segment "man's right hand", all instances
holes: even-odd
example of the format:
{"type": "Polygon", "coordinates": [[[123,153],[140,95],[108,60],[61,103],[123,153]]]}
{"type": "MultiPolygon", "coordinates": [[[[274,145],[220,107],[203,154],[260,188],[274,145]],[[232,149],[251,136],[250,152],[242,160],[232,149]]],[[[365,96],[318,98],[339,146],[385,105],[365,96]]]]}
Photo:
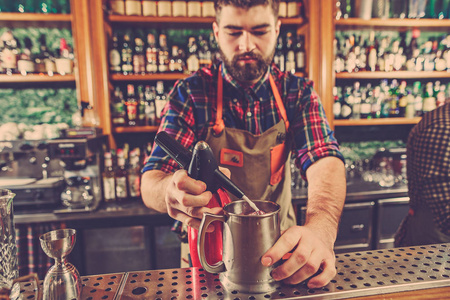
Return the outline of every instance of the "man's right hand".
{"type": "Polygon", "coordinates": [[[189,177],[186,170],[177,170],[170,178],[165,191],[165,200],[169,216],[182,222],[187,225],[197,229],[199,228],[202,217],[205,212],[216,214],[220,213],[223,209],[219,207],[215,208],[207,208],[206,206],[212,197],[212,193],[210,191],[206,191],[206,184],[203,182],[189,177]]]}

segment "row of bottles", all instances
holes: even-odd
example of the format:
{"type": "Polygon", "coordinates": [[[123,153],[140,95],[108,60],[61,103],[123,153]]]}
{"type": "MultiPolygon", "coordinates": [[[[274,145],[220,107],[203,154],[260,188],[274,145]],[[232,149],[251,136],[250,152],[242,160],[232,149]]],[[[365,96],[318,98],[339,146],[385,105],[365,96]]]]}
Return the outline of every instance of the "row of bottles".
{"type": "Polygon", "coordinates": [[[304,35],[294,35],[294,33],[287,31],[284,36],[281,34],[279,35],[274,56],[274,62],[281,71],[287,71],[292,73],[301,72],[305,72],[306,61],[305,40],[304,35]]]}
{"type": "Polygon", "coordinates": [[[376,0],[372,1],[364,0],[336,0],[336,11],[335,18],[338,20],[342,18],[346,19],[352,17],[365,19],[376,18],[380,18],[384,19],[391,18],[410,18],[414,19],[419,18],[444,19],[450,19],[450,1],[446,0],[376,0]]]}
{"type": "MultiPolygon", "coordinates": [[[[187,43],[183,46],[174,44],[169,48],[167,35],[164,33],[159,34],[157,43],[154,33],[148,33],[145,39],[137,33],[133,40],[130,34],[126,33],[119,39],[118,34],[113,35],[109,53],[109,61],[110,73],[122,74],[127,75],[133,74],[164,73],[173,72],[190,74],[203,67],[207,67],[221,59],[216,41],[212,32],[207,36],[203,35],[193,36],[189,36],[187,43]]],[[[275,64],[283,71],[296,72],[303,72],[305,69],[305,43],[303,34],[295,36],[291,31],[279,36],[279,37],[274,59],[275,64]]]]}
{"type": "Polygon", "coordinates": [[[37,54],[32,53],[33,46],[32,41],[29,37],[25,37],[21,43],[13,34],[11,30],[6,30],[0,37],[0,73],[11,75],[18,73],[23,75],[32,74],[47,74],[51,76],[55,74],[59,74],[64,75],[73,73],[74,55],[72,50],[65,38],[60,38],[59,43],[59,48],[52,51],[47,46],[46,35],[41,35],[39,39],[39,48],[40,52],[37,54]]]}
{"type": "MultiPolygon", "coordinates": [[[[109,0],[109,13],[112,14],[119,15],[163,17],[215,17],[214,1],[208,0],[133,0],[109,0]]],[[[281,1],[279,7],[279,17],[285,18],[286,17],[290,18],[301,17],[303,9],[303,1],[299,0],[288,0],[286,1],[281,1]]]]}
{"type": "Polygon", "coordinates": [[[70,13],[70,5],[69,0],[0,0],[0,12],[30,13],[56,14],[65,14],[70,13]]]}
{"type": "Polygon", "coordinates": [[[167,101],[167,93],[163,81],[157,81],[155,85],[139,85],[127,84],[125,94],[119,85],[115,87],[111,101],[111,121],[113,126],[155,126],[159,124],[162,109],[163,109],[167,101]]]}
{"type": "Polygon", "coordinates": [[[408,85],[406,81],[399,82],[395,79],[389,84],[387,80],[382,80],[379,85],[373,87],[370,83],[365,86],[361,86],[360,82],[356,81],[352,86],[338,86],[333,88],[334,102],[333,109],[334,119],[362,119],[402,117],[410,118],[419,117],[437,107],[450,102],[450,82],[446,85],[439,81],[433,82],[428,82],[424,87],[420,81],[414,82],[412,86],[408,85]]]}
{"type": "Polygon", "coordinates": [[[136,148],[130,151],[129,152],[127,143],[123,148],[120,148],[115,151],[113,150],[104,153],[104,169],[102,174],[103,182],[103,198],[106,203],[121,202],[131,200],[139,200],[141,195],[140,186],[141,169],[143,161],[140,148],[136,148]]]}
{"type": "Polygon", "coordinates": [[[208,66],[219,58],[218,50],[213,33],[211,32],[207,39],[204,35],[189,37],[186,46],[172,45],[170,49],[167,39],[167,35],[163,33],[159,34],[157,43],[154,33],[148,33],[145,40],[142,36],[136,35],[132,41],[130,34],[126,33],[122,36],[120,42],[117,34],[113,34],[112,43],[109,53],[109,64],[111,73],[120,73],[125,75],[136,74],[177,72],[178,73],[191,73],[197,71],[199,68],[208,66]]]}
{"type": "Polygon", "coordinates": [[[446,34],[435,37],[431,37],[419,43],[420,31],[415,28],[411,33],[411,40],[407,43],[406,33],[402,32],[397,38],[393,37],[386,32],[380,32],[370,31],[368,35],[365,32],[346,35],[344,33],[337,36],[334,41],[335,49],[335,57],[334,66],[336,73],[345,72],[370,71],[398,71],[402,70],[413,71],[450,71],[450,35],[446,34]]]}

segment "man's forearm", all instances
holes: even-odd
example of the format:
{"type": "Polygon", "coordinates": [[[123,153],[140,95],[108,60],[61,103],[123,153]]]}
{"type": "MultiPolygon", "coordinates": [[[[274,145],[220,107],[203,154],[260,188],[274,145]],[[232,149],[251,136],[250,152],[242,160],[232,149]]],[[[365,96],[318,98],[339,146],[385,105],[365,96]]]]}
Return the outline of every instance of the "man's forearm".
{"type": "Polygon", "coordinates": [[[165,193],[167,186],[169,183],[171,174],[168,174],[162,171],[156,170],[146,171],[142,176],[141,181],[141,193],[144,204],[148,207],[156,210],[160,212],[167,212],[167,208],[165,200],[165,193]]]}
{"type": "Polygon", "coordinates": [[[319,234],[323,234],[326,239],[331,243],[335,242],[337,233],[337,229],[345,200],[346,192],[346,185],[345,170],[343,162],[339,159],[335,157],[327,157],[321,159],[310,166],[306,173],[308,181],[308,199],[305,225],[318,231],[319,234]]]}

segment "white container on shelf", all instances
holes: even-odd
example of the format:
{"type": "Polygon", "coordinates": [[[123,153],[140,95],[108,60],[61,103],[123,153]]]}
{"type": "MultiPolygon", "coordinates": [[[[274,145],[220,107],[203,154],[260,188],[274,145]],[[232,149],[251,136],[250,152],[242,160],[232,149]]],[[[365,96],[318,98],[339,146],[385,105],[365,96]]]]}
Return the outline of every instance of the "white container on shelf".
{"type": "Polygon", "coordinates": [[[149,0],[143,0],[142,3],[142,15],[145,16],[157,16],[157,1],[149,0]]]}
{"type": "Polygon", "coordinates": [[[125,3],[125,14],[128,15],[141,16],[142,14],[142,10],[141,1],[137,0],[126,0],[125,3]]]}
{"type": "Polygon", "coordinates": [[[202,16],[202,12],[201,3],[200,1],[188,1],[187,4],[187,11],[188,17],[200,17],[202,16]]]}
{"type": "Polygon", "coordinates": [[[158,1],[158,6],[157,4],[158,10],[158,16],[163,17],[168,17],[172,16],[172,3],[173,2],[164,0],[162,1],[158,1]]]}

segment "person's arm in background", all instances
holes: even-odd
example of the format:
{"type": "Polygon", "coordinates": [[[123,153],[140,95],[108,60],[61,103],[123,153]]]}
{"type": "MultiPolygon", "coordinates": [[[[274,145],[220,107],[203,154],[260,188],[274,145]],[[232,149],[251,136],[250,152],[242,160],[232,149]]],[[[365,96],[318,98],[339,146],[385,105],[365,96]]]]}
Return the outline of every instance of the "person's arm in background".
{"type": "Polygon", "coordinates": [[[304,177],[308,182],[308,198],[305,222],[303,226],[294,226],[286,230],[274,246],[262,257],[261,262],[266,266],[275,263],[287,254],[288,259],[271,273],[275,280],[283,280],[289,284],[296,284],[310,278],[320,269],[321,273],[310,279],[307,286],[314,289],[325,285],[336,275],[334,245],[337,234],[338,226],[346,195],[346,175],[342,156],[339,151],[338,145],[326,120],[324,112],[318,96],[313,90],[311,82],[302,81],[303,87],[299,94],[299,101],[288,108],[293,117],[294,135],[295,144],[298,152],[297,161],[304,177]]]}

